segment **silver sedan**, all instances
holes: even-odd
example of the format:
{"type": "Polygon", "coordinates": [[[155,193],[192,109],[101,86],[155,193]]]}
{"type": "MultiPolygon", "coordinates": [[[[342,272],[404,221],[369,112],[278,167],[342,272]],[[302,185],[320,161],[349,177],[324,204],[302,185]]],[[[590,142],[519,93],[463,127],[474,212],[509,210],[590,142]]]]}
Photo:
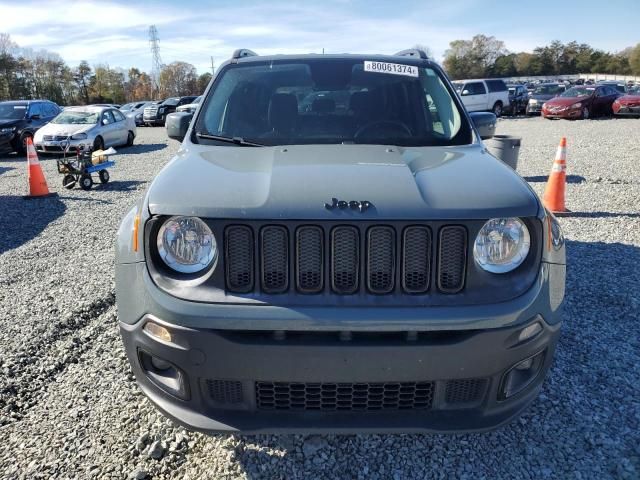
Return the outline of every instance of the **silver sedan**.
{"type": "Polygon", "coordinates": [[[96,150],[108,148],[112,146],[133,145],[136,134],[136,126],[133,118],[128,118],[118,110],[110,107],[87,106],[67,108],[47,125],[39,129],[34,136],[34,143],[37,151],[45,153],[63,151],[67,144],[72,149],[79,148],[96,150]]]}

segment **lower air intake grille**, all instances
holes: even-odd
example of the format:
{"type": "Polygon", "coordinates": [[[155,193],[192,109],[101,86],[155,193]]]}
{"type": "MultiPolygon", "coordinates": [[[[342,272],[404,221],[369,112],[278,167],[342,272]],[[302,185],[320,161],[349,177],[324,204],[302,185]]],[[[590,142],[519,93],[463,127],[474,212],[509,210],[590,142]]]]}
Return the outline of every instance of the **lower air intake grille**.
{"type": "Polygon", "coordinates": [[[228,289],[233,292],[244,293],[252,290],[254,282],[254,248],[253,231],[248,226],[230,226],[225,231],[226,269],[226,281],[228,289]]]}
{"type": "Polygon", "coordinates": [[[322,411],[341,410],[353,410],[370,411],[377,410],[430,409],[432,405],[434,386],[433,382],[372,383],[312,383],[256,382],[256,401],[259,409],[268,410],[318,410],[322,411]]]}
{"type": "Polygon", "coordinates": [[[455,293],[461,291],[464,285],[465,275],[467,240],[466,228],[460,226],[447,226],[440,229],[439,253],[438,288],[445,293],[455,293]]]}
{"type": "Polygon", "coordinates": [[[451,380],[446,383],[446,403],[451,404],[470,403],[479,401],[483,396],[487,380],[485,379],[465,379],[461,380],[451,380]]]}
{"type": "Polygon", "coordinates": [[[210,398],[213,402],[223,404],[238,404],[243,402],[243,393],[242,384],[240,381],[226,380],[207,380],[207,386],[210,398]]]}

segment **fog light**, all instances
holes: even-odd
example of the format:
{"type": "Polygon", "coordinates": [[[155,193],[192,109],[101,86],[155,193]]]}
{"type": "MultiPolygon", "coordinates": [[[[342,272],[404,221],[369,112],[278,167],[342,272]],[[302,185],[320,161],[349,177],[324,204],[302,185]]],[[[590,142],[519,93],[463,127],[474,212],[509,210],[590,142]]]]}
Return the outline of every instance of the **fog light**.
{"type": "Polygon", "coordinates": [[[143,330],[153,337],[166,342],[172,342],[172,337],[171,332],[166,328],[162,326],[152,322],[147,322],[144,326],[143,330]]]}
{"type": "Polygon", "coordinates": [[[139,350],[138,355],[141,368],[148,379],[154,384],[166,392],[185,400],[190,399],[190,392],[187,378],[184,372],[175,365],[144,351],[139,350]]]}
{"type": "Polygon", "coordinates": [[[151,358],[151,363],[154,368],[160,371],[164,371],[169,369],[170,367],[171,369],[171,364],[168,362],[157,357],[153,356],[151,358]]]}
{"type": "Polygon", "coordinates": [[[518,340],[520,342],[527,340],[535,336],[542,331],[542,327],[539,322],[535,322],[522,330],[519,335],[518,340]]]}
{"type": "Polygon", "coordinates": [[[504,400],[522,391],[532,384],[537,377],[542,368],[544,362],[545,350],[535,355],[521,361],[510,368],[503,376],[499,393],[499,399],[504,400]]]}

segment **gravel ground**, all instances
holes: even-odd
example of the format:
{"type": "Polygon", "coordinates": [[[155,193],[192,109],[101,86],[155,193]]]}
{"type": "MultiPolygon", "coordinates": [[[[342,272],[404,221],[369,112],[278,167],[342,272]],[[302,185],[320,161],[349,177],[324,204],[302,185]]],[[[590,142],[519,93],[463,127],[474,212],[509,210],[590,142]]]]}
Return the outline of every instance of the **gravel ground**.
{"type": "Polygon", "coordinates": [[[60,192],[59,197],[25,201],[25,160],[11,155],[0,159],[0,358],[0,478],[187,478],[310,479],[333,478],[370,479],[433,478],[640,478],[640,344],[638,330],[640,295],[640,162],[639,135],[640,120],[629,119],[570,122],[520,118],[500,120],[497,132],[523,137],[519,171],[541,194],[560,136],[568,136],[568,206],[574,213],[561,219],[568,242],[569,264],[565,321],[555,364],[538,400],[519,420],[492,433],[468,435],[241,436],[203,436],[178,428],[156,411],[136,388],[118,336],[113,279],[113,239],[120,219],[178,147],[176,141],[167,143],[164,128],[140,128],[136,147],[122,150],[110,184],[89,191],[63,189],[52,159],[41,161],[51,189],[60,192]]]}

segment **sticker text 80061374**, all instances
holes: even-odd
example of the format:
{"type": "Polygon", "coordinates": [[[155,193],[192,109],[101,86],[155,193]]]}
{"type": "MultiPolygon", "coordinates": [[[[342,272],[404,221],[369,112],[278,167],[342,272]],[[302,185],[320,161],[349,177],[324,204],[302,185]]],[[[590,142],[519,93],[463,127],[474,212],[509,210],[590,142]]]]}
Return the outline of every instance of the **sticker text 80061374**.
{"type": "Polygon", "coordinates": [[[364,70],[368,72],[383,73],[415,77],[419,76],[417,67],[409,65],[392,63],[371,61],[364,61],[364,70]]]}

